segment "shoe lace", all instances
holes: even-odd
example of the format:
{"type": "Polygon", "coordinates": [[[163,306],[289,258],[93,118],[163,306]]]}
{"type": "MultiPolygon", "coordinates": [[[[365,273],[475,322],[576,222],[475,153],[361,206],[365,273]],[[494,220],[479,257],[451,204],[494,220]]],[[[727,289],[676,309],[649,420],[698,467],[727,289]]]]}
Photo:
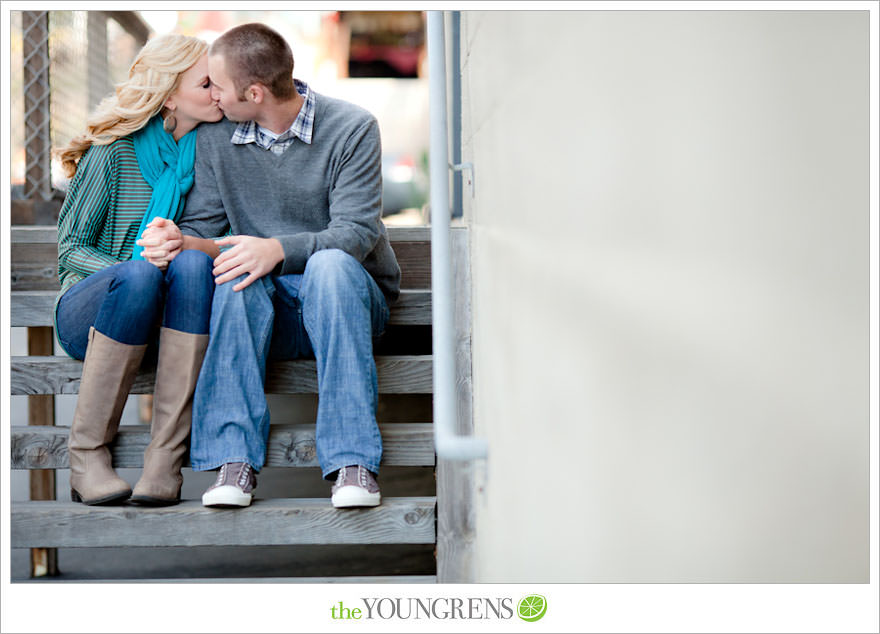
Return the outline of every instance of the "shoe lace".
{"type": "Polygon", "coordinates": [[[220,469],[214,484],[214,486],[221,486],[225,480],[227,467],[226,464],[223,464],[220,469]]]}
{"type": "Polygon", "coordinates": [[[247,486],[250,480],[252,472],[252,466],[245,462],[239,473],[238,485],[242,488],[247,486]]]}

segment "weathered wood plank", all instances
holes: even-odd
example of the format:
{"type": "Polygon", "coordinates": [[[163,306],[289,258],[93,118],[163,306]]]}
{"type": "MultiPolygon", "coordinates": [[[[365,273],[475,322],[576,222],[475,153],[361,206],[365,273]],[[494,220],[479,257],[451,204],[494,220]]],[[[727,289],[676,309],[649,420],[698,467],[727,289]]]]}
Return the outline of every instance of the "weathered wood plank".
{"type": "Polygon", "coordinates": [[[54,290],[59,288],[57,269],[58,254],[56,245],[43,243],[23,244],[13,242],[10,246],[11,278],[11,290],[54,290]]]}
{"type": "MultiPolygon", "coordinates": [[[[11,227],[11,242],[16,243],[57,243],[57,227],[48,225],[38,226],[31,226],[20,225],[11,227]]],[[[430,226],[386,226],[387,233],[391,242],[399,242],[403,241],[418,242],[431,241],[431,231],[430,226]]],[[[465,228],[453,228],[453,233],[460,231],[465,228]]]]}
{"type": "Polygon", "coordinates": [[[401,270],[401,288],[430,288],[431,284],[430,265],[431,267],[430,242],[399,242],[392,245],[401,270]]]}
{"type": "MultiPolygon", "coordinates": [[[[55,426],[55,395],[33,395],[28,397],[28,425],[38,427],[55,426]]],[[[54,500],[56,496],[56,474],[54,470],[40,469],[29,472],[30,500],[54,500]]],[[[57,549],[51,548],[31,549],[31,577],[54,576],[58,575],[57,556],[57,549]]],[[[29,355],[51,355],[53,351],[53,327],[33,327],[27,329],[29,355]]]]}
{"type": "MultiPolygon", "coordinates": [[[[16,469],[48,469],[69,468],[67,449],[69,427],[42,427],[12,426],[11,431],[11,468],[16,469]]],[[[383,444],[382,466],[433,466],[435,462],[433,443],[433,429],[431,423],[393,423],[380,425],[383,444]]],[[[271,424],[268,445],[266,467],[319,467],[315,446],[315,426],[307,424],[271,424]]],[[[150,425],[126,425],[120,427],[118,435],[111,448],[114,466],[118,468],[142,468],[143,454],[150,439],[150,425]]],[[[187,458],[183,466],[190,466],[187,458]]]]}
{"type": "Polygon", "coordinates": [[[389,325],[428,325],[432,323],[432,295],[430,290],[416,289],[402,289],[399,298],[391,307],[390,312],[389,325]]]}
{"type": "Polygon", "coordinates": [[[255,499],[250,507],[232,510],[206,508],[197,500],[189,500],[175,506],[159,508],[143,508],[131,506],[102,507],[66,502],[20,502],[12,506],[10,519],[11,543],[14,548],[41,547],[190,546],[244,546],[312,544],[431,543],[435,540],[435,497],[413,497],[409,498],[385,498],[380,506],[366,509],[333,509],[328,498],[255,499]]]}
{"type": "MultiPolygon", "coordinates": [[[[61,356],[47,357],[29,357],[13,356],[10,366],[11,395],[49,394],[73,394],[78,392],[83,362],[61,356]]],[[[383,393],[401,394],[408,393],[430,393],[432,389],[432,357],[427,355],[376,356],[379,390],[383,393]]],[[[317,393],[317,379],[314,360],[295,360],[270,363],[267,369],[267,379],[266,392],[278,394],[317,393]]],[[[155,380],[155,368],[141,368],[131,390],[132,394],[152,393],[155,380]]]]}
{"type": "MultiPolygon", "coordinates": [[[[437,465],[438,526],[437,531],[437,569],[438,581],[442,583],[473,583],[476,577],[475,564],[476,517],[474,500],[475,470],[483,467],[478,461],[453,461],[440,459],[437,465]]],[[[458,434],[468,436],[473,433],[473,413],[471,334],[471,282],[468,233],[459,231],[452,234],[451,242],[455,295],[454,317],[455,323],[456,381],[458,434]]]]}
{"type": "Polygon", "coordinates": [[[12,243],[45,244],[57,244],[57,229],[55,226],[25,225],[11,227],[10,237],[12,243]]]}
{"type": "MultiPolygon", "coordinates": [[[[53,313],[56,291],[48,290],[37,290],[35,291],[13,291],[10,295],[10,314],[12,327],[54,326],[53,313]]],[[[392,306],[389,325],[426,325],[431,323],[431,291],[423,289],[404,289],[396,303],[392,306]]]]}
{"type": "MultiPolygon", "coordinates": [[[[380,356],[375,359],[378,375],[379,392],[396,394],[411,393],[432,393],[432,356],[428,355],[419,356],[402,355],[400,356],[380,356]]],[[[317,393],[317,377],[314,361],[297,360],[299,361],[281,361],[270,364],[267,373],[266,392],[282,394],[309,393],[317,393]]]]}
{"type": "Polygon", "coordinates": [[[17,327],[54,326],[53,312],[54,302],[57,292],[50,290],[40,291],[13,291],[10,295],[10,326],[17,327]]]}
{"type": "Polygon", "coordinates": [[[117,584],[122,582],[128,584],[148,583],[161,584],[175,583],[196,584],[206,583],[219,584],[350,584],[437,584],[437,577],[433,575],[388,575],[384,576],[311,577],[253,577],[231,578],[158,578],[136,579],[92,579],[64,578],[48,580],[43,579],[15,580],[15,584],[26,583],[52,583],[103,584],[108,583],[117,584]]]}
{"type": "MultiPolygon", "coordinates": [[[[11,261],[11,291],[55,290],[59,288],[57,273],[57,245],[54,241],[58,233],[54,227],[12,227],[11,261]]],[[[387,229],[401,269],[401,287],[405,289],[421,289],[430,288],[430,229],[422,227],[394,227],[387,229]]]]}

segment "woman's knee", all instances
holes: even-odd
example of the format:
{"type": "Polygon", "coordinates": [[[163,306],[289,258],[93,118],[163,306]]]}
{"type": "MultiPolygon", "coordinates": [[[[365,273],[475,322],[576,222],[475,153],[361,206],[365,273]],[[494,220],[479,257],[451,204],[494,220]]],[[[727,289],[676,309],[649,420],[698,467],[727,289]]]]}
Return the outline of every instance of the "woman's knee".
{"type": "Polygon", "coordinates": [[[193,249],[188,249],[180,252],[168,265],[168,273],[173,274],[196,275],[203,276],[208,275],[212,275],[213,265],[213,259],[207,254],[199,250],[193,249]]]}
{"type": "Polygon", "coordinates": [[[163,292],[163,273],[158,267],[143,260],[132,260],[118,264],[114,277],[110,285],[110,292],[121,292],[129,296],[134,300],[140,299],[145,300],[153,300],[161,296],[163,292]]]}

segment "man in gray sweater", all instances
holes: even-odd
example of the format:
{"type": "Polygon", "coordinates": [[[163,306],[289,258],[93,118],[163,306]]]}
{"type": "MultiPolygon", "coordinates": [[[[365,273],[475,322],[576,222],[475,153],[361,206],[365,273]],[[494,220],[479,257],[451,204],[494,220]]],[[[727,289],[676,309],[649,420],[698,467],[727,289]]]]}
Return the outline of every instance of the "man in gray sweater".
{"type": "Polygon", "coordinates": [[[381,502],[376,480],[383,447],[375,416],[378,392],[372,340],[384,330],[390,306],[399,294],[400,270],[381,219],[381,148],[377,120],[363,108],[318,94],[292,77],[293,55],[281,35],[263,24],[246,24],[228,31],[211,46],[208,63],[213,95],[227,119],[198,130],[195,177],[179,227],[183,247],[226,235],[213,243],[222,248],[213,268],[217,284],[212,308],[211,337],[194,397],[191,455],[194,470],[219,470],[215,483],[202,495],[205,506],[249,506],[258,471],[264,466],[269,428],[269,413],[264,393],[266,358],[287,359],[315,356],[317,366],[319,403],[316,425],[317,454],[325,479],[334,480],[332,502],[335,507],[374,506],[381,502]]]}

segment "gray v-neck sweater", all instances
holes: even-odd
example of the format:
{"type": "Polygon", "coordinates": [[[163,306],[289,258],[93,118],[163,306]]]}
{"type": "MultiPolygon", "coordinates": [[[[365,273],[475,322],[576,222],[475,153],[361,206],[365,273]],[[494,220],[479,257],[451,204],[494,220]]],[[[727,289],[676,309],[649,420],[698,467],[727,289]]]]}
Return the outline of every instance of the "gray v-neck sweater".
{"type": "Polygon", "coordinates": [[[279,274],[303,273],[308,257],[320,249],[341,249],[359,261],[375,280],[389,301],[395,301],[399,294],[400,270],[381,218],[382,202],[381,147],[378,124],[374,116],[358,105],[317,94],[312,144],[307,144],[297,138],[280,156],[252,144],[238,145],[230,143],[236,124],[225,119],[213,124],[202,124],[198,130],[194,184],[188,195],[184,212],[179,224],[183,234],[212,239],[227,233],[279,239],[285,254],[279,274]]]}

